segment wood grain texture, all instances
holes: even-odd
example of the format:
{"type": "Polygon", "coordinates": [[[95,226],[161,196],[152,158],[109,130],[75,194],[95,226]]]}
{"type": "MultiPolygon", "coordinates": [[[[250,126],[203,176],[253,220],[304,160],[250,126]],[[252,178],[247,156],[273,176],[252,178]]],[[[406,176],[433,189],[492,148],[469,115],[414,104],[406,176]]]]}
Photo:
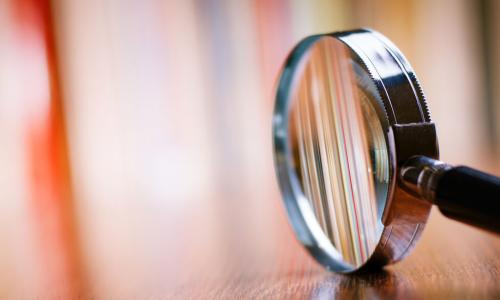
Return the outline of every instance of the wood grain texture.
{"type": "MultiPolygon", "coordinates": [[[[288,245],[282,247],[279,259],[273,262],[266,262],[267,266],[244,265],[245,263],[226,270],[225,275],[217,278],[196,280],[195,277],[204,277],[201,273],[194,274],[185,284],[175,287],[166,296],[176,298],[210,298],[225,299],[248,298],[286,299],[377,298],[423,298],[427,299],[464,298],[500,298],[500,238],[487,233],[446,219],[435,209],[429,223],[415,251],[405,260],[395,265],[389,266],[379,272],[350,276],[329,273],[318,266],[296,242],[290,240],[288,245]]],[[[218,268],[227,268],[228,265],[221,264],[218,268]]]]}
{"type": "MultiPolygon", "coordinates": [[[[79,299],[335,299],[498,299],[500,295],[500,240],[497,236],[445,219],[435,208],[419,243],[411,255],[401,262],[376,272],[354,275],[341,275],[328,272],[316,263],[294,238],[288,225],[277,231],[269,227],[268,236],[261,235],[259,239],[252,238],[237,227],[223,229],[217,239],[207,231],[200,235],[208,237],[194,241],[189,238],[190,231],[185,227],[169,240],[168,250],[162,254],[147,248],[143,250],[151,255],[138,258],[138,265],[124,266],[108,278],[86,277],[86,288],[77,292],[72,298],[79,299]],[[235,231],[243,234],[231,236],[235,231]]],[[[61,293],[68,283],[54,282],[41,293],[36,294],[37,299],[61,299],[61,293]]],[[[12,298],[7,293],[1,298],[12,298]]],[[[199,223],[205,219],[201,215],[199,223]]]]}

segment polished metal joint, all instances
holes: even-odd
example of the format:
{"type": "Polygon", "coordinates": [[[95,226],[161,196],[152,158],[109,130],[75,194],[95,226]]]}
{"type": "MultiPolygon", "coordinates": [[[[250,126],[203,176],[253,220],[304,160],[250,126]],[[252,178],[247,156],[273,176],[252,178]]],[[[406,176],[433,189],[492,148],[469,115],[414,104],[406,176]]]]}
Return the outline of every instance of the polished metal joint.
{"type": "Polygon", "coordinates": [[[445,171],[449,170],[451,166],[438,160],[436,160],[422,156],[414,156],[405,163],[401,169],[400,178],[406,191],[416,196],[424,199],[434,204],[435,201],[437,185],[441,177],[445,171]]]}

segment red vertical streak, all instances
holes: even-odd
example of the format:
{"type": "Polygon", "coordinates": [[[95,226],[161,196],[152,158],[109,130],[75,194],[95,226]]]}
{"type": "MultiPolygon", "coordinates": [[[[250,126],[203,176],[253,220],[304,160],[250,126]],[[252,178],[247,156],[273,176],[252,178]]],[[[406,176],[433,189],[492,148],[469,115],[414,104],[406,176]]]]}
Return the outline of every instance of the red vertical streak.
{"type": "Polygon", "coordinates": [[[21,58],[26,57],[27,61],[34,64],[22,72],[34,69],[38,71],[22,75],[30,78],[23,94],[28,112],[26,122],[26,143],[28,175],[29,201],[28,205],[32,211],[32,223],[38,247],[38,259],[41,271],[39,286],[43,292],[65,299],[72,298],[79,294],[81,280],[78,249],[70,184],[66,139],[61,97],[59,91],[58,73],[49,0],[13,0],[12,7],[14,14],[17,47],[22,53],[21,58]],[[44,91],[28,84],[47,83],[46,92],[36,95],[36,91],[44,91]],[[37,68],[44,68],[39,73],[37,68]]]}

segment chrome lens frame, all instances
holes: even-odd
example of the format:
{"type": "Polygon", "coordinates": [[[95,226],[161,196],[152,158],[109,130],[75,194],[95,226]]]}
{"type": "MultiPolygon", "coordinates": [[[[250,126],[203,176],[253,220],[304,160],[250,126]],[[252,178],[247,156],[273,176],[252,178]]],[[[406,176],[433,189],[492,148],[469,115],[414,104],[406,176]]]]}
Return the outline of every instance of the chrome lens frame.
{"type": "Polygon", "coordinates": [[[298,239],[308,250],[314,258],[329,270],[342,273],[347,273],[380,266],[395,262],[406,256],[414,246],[422,232],[432,205],[406,192],[397,178],[401,167],[408,158],[417,155],[422,155],[438,159],[438,148],[435,128],[431,120],[424,96],[413,70],[400,51],[386,38],[374,31],[363,29],[352,31],[313,36],[303,39],[290,53],[283,68],[278,85],[273,121],[274,148],[276,171],[289,219],[298,239]],[[291,93],[305,55],[312,45],[324,36],[330,36],[341,41],[351,49],[357,62],[370,76],[382,100],[379,107],[381,123],[385,124],[385,136],[389,151],[390,161],[390,182],[384,212],[380,217],[384,227],[381,237],[373,253],[363,265],[355,267],[343,261],[341,256],[321,229],[309,204],[302,192],[299,180],[291,167],[291,151],[289,141],[288,121],[292,97],[291,93]]]}

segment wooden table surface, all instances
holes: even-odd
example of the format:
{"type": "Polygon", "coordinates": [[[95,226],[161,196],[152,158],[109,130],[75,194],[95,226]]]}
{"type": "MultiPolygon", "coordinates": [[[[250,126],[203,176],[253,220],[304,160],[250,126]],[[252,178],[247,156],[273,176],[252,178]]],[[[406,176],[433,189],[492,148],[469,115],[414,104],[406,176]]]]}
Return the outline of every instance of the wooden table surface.
{"type": "Polygon", "coordinates": [[[255,261],[243,260],[232,264],[239,259],[230,253],[235,249],[227,249],[227,258],[215,265],[208,264],[219,277],[206,278],[207,270],[190,273],[184,283],[172,288],[167,297],[184,298],[223,298],[227,299],[246,298],[279,298],[283,299],[296,298],[328,299],[337,298],[433,298],[437,299],[454,298],[500,298],[500,239],[493,235],[455,222],[447,219],[434,209],[421,240],[412,254],[400,263],[387,267],[379,272],[352,276],[329,273],[317,265],[293,238],[289,229],[283,234],[287,237],[275,244],[282,244],[274,258],[263,259],[261,254],[255,261]]]}

